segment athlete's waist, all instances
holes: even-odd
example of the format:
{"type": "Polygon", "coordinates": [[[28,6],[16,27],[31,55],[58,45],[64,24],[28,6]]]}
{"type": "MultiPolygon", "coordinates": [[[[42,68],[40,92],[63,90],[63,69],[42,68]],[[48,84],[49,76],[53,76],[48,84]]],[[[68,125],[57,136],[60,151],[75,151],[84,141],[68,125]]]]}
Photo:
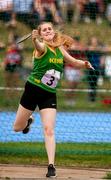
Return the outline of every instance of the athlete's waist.
{"type": "Polygon", "coordinates": [[[27,80],[28,81],[36,86],[37,86],[49,92],[56,93],[56,88],[51,88],[51,87],[46,85],[42,83],[40,79],[30,76],[29,76],[27,80]]]}

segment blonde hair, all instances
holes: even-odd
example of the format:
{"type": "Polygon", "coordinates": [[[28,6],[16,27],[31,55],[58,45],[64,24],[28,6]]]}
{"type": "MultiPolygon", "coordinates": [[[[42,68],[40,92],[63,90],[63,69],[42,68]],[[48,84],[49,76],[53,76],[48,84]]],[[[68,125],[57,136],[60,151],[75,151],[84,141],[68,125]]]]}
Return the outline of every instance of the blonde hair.
{"type": "MultiPolygon", "coordinates": [[[[56,30],[55,33],[54,40],[53,38],[53,43],[45,42],[47,44],[53,47],[58,47],[62,45],[67,49],[70,48],[70,47],[74,42],[73,38],[65,34],[64,35],[60,32],[56,30]]],[[[50,22],[43,22],[37,27],[38,33],[38,35],[41,35],[41,26],[44,24],[50,24],[53,28],[53,24],[50,22]]]]}

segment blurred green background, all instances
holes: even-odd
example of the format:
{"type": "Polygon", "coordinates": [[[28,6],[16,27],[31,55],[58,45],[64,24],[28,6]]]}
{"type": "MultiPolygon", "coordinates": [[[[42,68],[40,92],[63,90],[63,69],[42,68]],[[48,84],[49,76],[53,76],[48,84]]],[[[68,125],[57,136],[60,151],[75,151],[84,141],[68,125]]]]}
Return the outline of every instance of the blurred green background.
{"type": "MultiPolygon", "coordinates": [[[[70,104],[67,105],[65,102],[67,101],[67,92],[63,92],[61,89],[65,88],[69,88],[66,83],[64,77],[61,82],[60,87],[57,92],[58,98],[59,99],[58,104],[58,108],[61,112],[61,110],[76,111],[110,111],[110,104],[108,105],[103,104],[102,101],[106,98],[111,98],[111,95],[109,91],[111,88],[110,78],[109,80],[106,76],[104,82],[102,86],[98,87],[98,89],[104,89],[107,91],[105,92],[98,92],[97,95],[97,101],[93,104],[88,102],[87,97],[87,92],[77,91],[79,92],[71,92],[72,98],[77,103],[73,106],[70,104]]],[[[66,34],[67,34],[73,37],[78,34],[81,38],[81,41],[86,45],[91,35],[98,37],[98,38],[102,43],[106,45],[111,46],[111,27],[107,25],[107,23],[104,19],[103,23],[98,25],[93,22],[91,22],[89,26],[89,24],[82,23],[76,24],[65,24],[62,28],[66,34]]],[[[13,99],[8,97],[6,91],[1,89],[0,92],[0,109],[16,109],[21,93],[21,91],[15,91],[15,89],[12,93],[13,95],[13,99]],[[4,100],[4,96],[6,97],[4,100]]],[[[32,56],[33,48],[32,44],[31,39],[29,39],[24,42],[24,50],[22,51],[23,59],[23,64],[24,68],[29,69],[33,68],[32,67],[32,56]]],[[[6,87],[4,75],[5,74],[4,69],[4,60],[6,49],[1,49],[0,52],[0,61],[1,65],[0,70],[0,86],[2,87],[6,87]]],[[[4,25],[1,21],[0,23],[0,32],[1,30],[0,36],[0,40],[4,42],[7,47],[8,41],[8,35],[9,31],[4,25]]],[[[23,24],[18,22],[17,27],[15,31],[16,34],[19,34],[19,36],[23,36],[23,35],[31,32],[31,31],[28,27],[23,24]]],[[[82,78],[82,79],[77,88],[80,89],[87,89],[87,84],[85,74],[85,72],[82,78]]],[[[17,81],[15,87],[24,87],[24,84],[28,75],[28,73],[27,72],[24,80],[21,74],[19,85],[17,81]]],[[[55,28],[59,29],[59,26],[55,28]]],[[[12,90],[6,90],[9,92],[12,90]]]]}

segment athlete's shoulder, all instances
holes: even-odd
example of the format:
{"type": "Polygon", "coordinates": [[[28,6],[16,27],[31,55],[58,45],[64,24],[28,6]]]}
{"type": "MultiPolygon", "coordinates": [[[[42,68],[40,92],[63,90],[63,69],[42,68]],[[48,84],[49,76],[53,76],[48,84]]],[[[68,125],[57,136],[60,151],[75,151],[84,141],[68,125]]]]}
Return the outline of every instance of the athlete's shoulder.
{"type": "Polygon", "coordinates": [[[47,52],[47,47],[45,46],[44,52],[42,54],[40,53],[35,49],[34,48],[33,55],[33,59],[39,59],[43,57],[47,52]]]}

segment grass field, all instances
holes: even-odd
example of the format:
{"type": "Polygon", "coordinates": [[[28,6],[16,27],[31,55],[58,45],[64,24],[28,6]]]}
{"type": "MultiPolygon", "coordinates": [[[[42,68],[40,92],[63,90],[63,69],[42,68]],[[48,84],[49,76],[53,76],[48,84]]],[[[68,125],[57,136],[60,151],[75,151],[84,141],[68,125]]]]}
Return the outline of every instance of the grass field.
{"type": "MultiPolygon", "coordinates": [[[[111,166],[111,144],[107,143],[58,143],[57,146],[56,159],[56,163],[57,165],[66,166],[84,167],[93,168],[110,168],[111,166]]],[[[11,142],[13,143],[0,143],[0,163],[17,164],[24,164],[37,165],[35,164],[42,165],[46,165],[47,163],[47,157],[43,143],[15,143],[11,142]]]]}

